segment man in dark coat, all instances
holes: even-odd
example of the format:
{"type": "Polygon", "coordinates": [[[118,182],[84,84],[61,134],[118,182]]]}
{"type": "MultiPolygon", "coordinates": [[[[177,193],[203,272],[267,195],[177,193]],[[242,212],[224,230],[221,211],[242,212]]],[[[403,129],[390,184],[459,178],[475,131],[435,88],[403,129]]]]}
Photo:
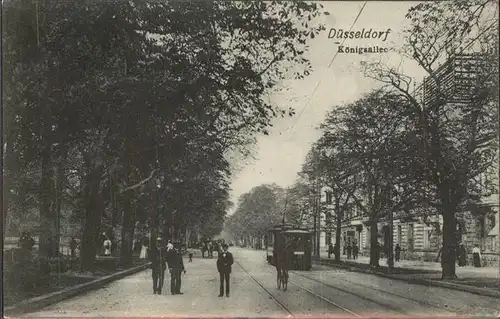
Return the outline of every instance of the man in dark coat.
{"type": "Polygon", "coordinates": [[[400,261],[401,248],[399,244],[396,244],[395,251],[395,261],[398,262],[400,261]]]}
{"type": "Polygon", "coordinates": [[[351,259],[352,253],[352,247],[350,242],[349,241],[346,248],[347,254],[347,259],[351,259]]]}
{"type": "Polygon", "coordinates": [[[180,295],[184,294],[181,291],[181,272],[187,273],[184,266],[180,245],[180,243],[174,244],[174,248],[170,248],[167,253],[168,257],[167,257],[169,269],[171,277],[171,291],[172,295],[180,294],[180,295]]]}
{"type": "Polygon", "coordinates": [[[462,242],[461,244],[460,242],[457,255],[458,265],[461,266],[466,266],[467,256],[467,252],[462,242]]]}
{"type": "Polygon", "coordinates": [[[331,258],[331,254],[335,253],[334,252],[334,248],[332,244],[333,243],[329,243],[328,250],[328,258],[331,258]]]}
{"type": "Polygon", "coordinates": [[[163,285],[164,281],[165,272],[166,268],[167,254],[162,244],[162,239],[158,237],[156,246],[149,249],[147,254],[151,263],[152,274],[153,284],[153,293],[161,295],[163,285]]]}
{"type": "Polygon", "coordinates": [[[354,260],[357,259],[359,250],[359,248],[356,242],[353,243],[352,252],[352,257],[354,260]]]}
{"type": "Polygon", "coordinates": [[[224,293],[224,282],[225,280],[226,297],[229,297],[230,288],[230,284],[229,280],[230,280],[231,267],[234,261],[231,253],[227,251],[229,245],[225,244],[222,246],[223,250],[218,256],[217,263],[217,269],[220,275],[220,292],[219,297],[223,297],[224,293]]]}

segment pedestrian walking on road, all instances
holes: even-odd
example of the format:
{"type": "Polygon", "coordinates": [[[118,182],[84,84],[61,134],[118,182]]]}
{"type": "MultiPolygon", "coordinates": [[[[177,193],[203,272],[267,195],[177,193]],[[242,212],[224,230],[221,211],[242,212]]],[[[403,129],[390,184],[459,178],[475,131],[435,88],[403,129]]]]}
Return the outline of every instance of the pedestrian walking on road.
{"type": "Polygon", "coordinates": [[[213,246],[212,242],[209,242],[208,246],[209,256],[211,258],[213,258],[213,246]]]}
{"type": "Polygon", "coordinates": [[[395,261],[398,262],[400,261],[400,258],[401,248],[399,244],[396,244],[395,251],[395,261]]]}
{"type": "Polygon", "coordinates": [[[163,242],[162,238],[157,238],[157,244],[153,247],[147,251],[147,255],[151,263],[152,274],[153,284],[153,293],[161,295],[163,286],[166,267],[167,255],[165,248],[163,246],[163,242]]]}
{"type": "Polygon", "coordinates": [[[350,243],[348,243],[346,248],[347,252],[347,259],[351,259],[352,249],[352,247],[350,243]]]}
{"type": "Polygon", "coordinates": [[[332,243],[330,243],[328,247],[328,256],[329,260],[331,258],[331,254],[335,253],[334,252],[332,243]]]}
{"type": "MultiPolygon", "coordinates": [[[[380,243],[376,242],[375,246],[371,249],[374,249],[375,259],[376,261],[380,260],[380,253],[381,247],[380,243]]],[[[377,263],[377,267],[379,267],[378,262],[377,263]]]]}
{"type": "Polygon", "coordinates": [[[352,251],[353,253],[353,257],[354,261],[356,258],[357,260],[358,254],[359,249],[357,244],[356,241],[353,245],[352,251]]]}
{"type": "Polygon", "coordinates": [[[193,249],[190,247],[188,250],[189,262],[192,262],[193,253],[193,249]]]}
{"type": "Polygon", "coordinates": [[[168,240],[167,247],[166,246],[167,251],[169,251],[175,248],[174,247],[174,246],[171,240],[168,240]]]}
{"type": "Polygon", "coordinates": [[[206,243],[203,243],[201,248],[202,258],[205,258],[205,253],[207,250],[207,248],[206,243]]]}
{"type": "Polygon", "coordinates": [[[167,259],[170,273],[171,277],[171,292],[173,296],[177,294],[182,295],[181,288],[181,276],[182,272],[186,273],[185,267],[184,267],[182,255],[180,247],[180,243],[176,243],[172,249],[168,250],[167,255],[168,255],[167,259]]]}
{"type": "Polygon", "coordinates": [[[436,260],[436,262],[440,261],[441,263],[441,267],[444,267],[444,263],[443,256],[444,249],[445,248],[441,247],[438,253],[436,260]]]}
{"type": "Polygon", "coordinates": [[[110,239],[107,236],[103,244],[104,248],[104,255],[107,256],[111,256],[111,248],[112,244],[110,239]]]}
{"type": "Polygon", "coordinates": [[[234,261],[233,256],[228,250],[228,244],[223,244],[223,249],[222,253],[218,255],[217,264],[217,269],[220,275],[220,290],[219,297],[223,297],[224,293],[224,281],[225,283],[225,289],[226,297],[229,297],[230,289],[230,279],[231,267],[234,261]]]}
{"type": "Polygon", "coordinates": [[[472,251],[473,255],[473,263],[474,267],[481,267],[481,254],[479,246],[476,244],[472,251]]]}
{"type": "Polygon", "coordinates": [[[142,247],[140,253],[140,259],[146,259],[148,258],[147,254],[147,250],[148,250],[146,245],[143,242],[142,247]]]}

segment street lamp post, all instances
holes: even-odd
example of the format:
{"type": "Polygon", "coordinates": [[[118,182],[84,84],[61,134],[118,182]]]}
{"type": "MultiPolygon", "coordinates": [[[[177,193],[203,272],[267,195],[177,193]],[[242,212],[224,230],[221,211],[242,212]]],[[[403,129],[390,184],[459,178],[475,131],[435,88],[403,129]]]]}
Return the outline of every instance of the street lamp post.
{"type": "Polygon", "coordinates": [[[289,189],[287,187],[285,195],[285,203],[283,213],[282,219],[282,223],[285,224],[285,223],[286,217],[285,219],[287,206],[288,197],[288,193],[289,189]]]}

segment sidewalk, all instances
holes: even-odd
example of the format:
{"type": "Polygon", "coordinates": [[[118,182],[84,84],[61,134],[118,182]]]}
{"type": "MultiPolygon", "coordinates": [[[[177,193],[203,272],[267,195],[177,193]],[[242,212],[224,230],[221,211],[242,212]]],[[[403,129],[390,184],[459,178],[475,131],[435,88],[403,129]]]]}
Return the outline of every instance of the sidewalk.
{"type": "Polygon", "coordinates": [[[391,274],[388,273],[387,260],[384,258],[379,261],[380,268],[372,268],[369,264],[369,257],[362,256],[355,260],[347,260],[345,256],[341,256],[341,260],[340,264],[334,261],[333,254],[330,259],[325,257],[321,258],[321,263],[333,266],[339,266],[345,268],[350,268],[355,271],[363,271],[401,280],[430,285],[436,285],[448,288],[468,291],[472,293],[500,296],[500,269],[491,267],[485,267],[477,268],[469,266],[461,267],[456,266],[456,274],[458,278],[454,280],[441,281],[441,264],[438,262],[430,262],[403,260],[396,262],[391,274]]]}

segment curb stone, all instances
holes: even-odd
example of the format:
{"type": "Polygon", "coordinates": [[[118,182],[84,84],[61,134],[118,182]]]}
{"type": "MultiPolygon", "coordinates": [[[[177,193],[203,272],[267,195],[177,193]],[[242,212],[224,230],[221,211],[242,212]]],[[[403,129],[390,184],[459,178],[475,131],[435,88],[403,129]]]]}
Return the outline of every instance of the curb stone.
{"type": "Polygon", "coordinates": [[[331,267],[335,268],[339,268],[346,269],[353,272],[360,272],[374,275],[390,279],[402,281],[414,284],[429,286],[433,286],[466,292],[474,294],[496,298],[500,298],[500,291],[488,288],[482,288],[454,283],[448,282],[429,279],[402,278],[372,270],[354,267],[349,265],[335,264],[330,263],[322,261],[321,260],[320,264],[331,267]]]}
{"type": "Polygon", "coordinates": [[[18,303],[12,306],[6,307],[4,309],[4,313],[10,316],[23,314],[23,313],[35,311],[82,293],[100,288],[104,285],[148,268],[151,263],[147,263],[142,265],[134,267],[106,276],[81,284],[50,293],[25,300],[18,303]]]}

